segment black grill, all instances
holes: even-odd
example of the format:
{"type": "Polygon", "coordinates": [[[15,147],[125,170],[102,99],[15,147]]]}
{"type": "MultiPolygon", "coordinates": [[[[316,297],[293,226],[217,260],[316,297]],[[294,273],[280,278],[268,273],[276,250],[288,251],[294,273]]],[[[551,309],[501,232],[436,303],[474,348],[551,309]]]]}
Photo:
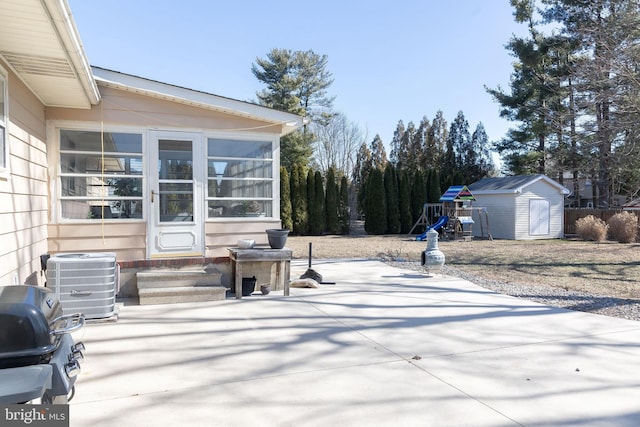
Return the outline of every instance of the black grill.
{"type": "MultiPolygon", "coordinates": [[[[50,387],[42,398],[49,401],[56,396],[66,396],[71,390],[75,382],[75,377],[79,371],[79,362],[82,358],[83,344],[74,344],[70,333],[82,327],[84,323],[84,316],[80,313],[64,315],[60,302],[53,291],[42,287],[26,285],[0,286],[0,379],[5,373],[9,379],[14,377],[10,371],[33,365],[51,364],[51,371],[50,387]]],[[[12,394],[22,386],[19,381],[13,386],[2,384],[12,394]]],[[[0,402],[10,402],[10,397],[0,396],[0,402]]],[[[16,392],[15,396],[25,394],[16,392]]]]}
{"type": "Polygon", "coordinates": [[[23,285],[21,286],[6,286],[0,287],[0,368],[16,367],[48,362],[51,354],[56,349],[60,338],[50,333],[56,326],[57,321],[62,315],[62,307],[52,291],[41,287],[23,285]]]}

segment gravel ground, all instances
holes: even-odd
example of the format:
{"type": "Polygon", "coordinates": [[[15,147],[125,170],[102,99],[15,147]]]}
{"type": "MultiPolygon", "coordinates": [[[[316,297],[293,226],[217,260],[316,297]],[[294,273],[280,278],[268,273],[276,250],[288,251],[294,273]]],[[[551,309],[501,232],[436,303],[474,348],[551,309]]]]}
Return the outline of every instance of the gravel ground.
{"type": "MultiPolygon", "coordinates": [[[[457,268],[445,265],[441,271],[444,274],[461,278],[469,281],[477,285],[495,292],[521,298],[551,306],[632,320],[640,321],[640,301],[632,299],[625,299],[571,290],[549,286],[535,285],[535,286],[489,279],[465,272],[457,268]]],[[[386,258],[381,259],[396,267],[416,271],[424,271],[423,267],[417,262],[400,262],[386,258]]]]}
{"type": "MultiPolygon", "coordinates": [[[[446,254],[446,263],[442,273],[462,278],[492,291],[562,308],[640,321],[640,244],[619,244],[615,242],[596,243],[571,240],[556,239],[545,241],[535,241],[475,240],[469,243],[440,241],[440,249],[446,254]]],[[[425,242],[416,242],[414,238],[399,235],[367,236],[361,231],[348,236],[290,236],[286,246],[293,250],[294,258],[307,259],[309,243],[313,243],[313,259],[378,259],[400,268],[416,271],[424,271],[419,262],[421,253],[425,248],[425,242]]]]}

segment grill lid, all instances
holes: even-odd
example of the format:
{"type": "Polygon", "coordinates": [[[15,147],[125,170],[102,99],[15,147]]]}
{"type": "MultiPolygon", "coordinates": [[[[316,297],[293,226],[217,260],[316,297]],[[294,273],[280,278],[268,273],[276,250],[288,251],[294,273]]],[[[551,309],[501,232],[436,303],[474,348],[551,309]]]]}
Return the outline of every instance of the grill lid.
{"type": "Polygon", "coordinates": [[[56,349],[58,340],[55,334],[50,334],[62,313],[62,307],[54,292],[42,287],[26,285],[13,285],[11,286],[0,286],[0,368],[39,363],[40,358],[47,355],[56,349]]]}

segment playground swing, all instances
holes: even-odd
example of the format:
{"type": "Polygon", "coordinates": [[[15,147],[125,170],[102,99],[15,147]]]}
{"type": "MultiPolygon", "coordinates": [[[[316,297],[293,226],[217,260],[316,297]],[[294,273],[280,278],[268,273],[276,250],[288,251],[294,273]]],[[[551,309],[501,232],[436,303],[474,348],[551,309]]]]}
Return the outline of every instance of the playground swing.
{"type": "Polygon", "coordinates": [[[483,222],[483,218],[484,218],[486,225],[486,230],[488,238],[490,241],[494,241],[490,232],[489,221],[489,217],[488,213],[486,209],[482,207],[477,207],[479,208],[474,208],[477,210],[481,232],[481,236],[484,238],[485,234],[484,231],[483,222]]]}
{"type": "Polygon", "coordinates": [[[421,215],[411,229],[408,234],[412,234],[417,227],[422,225],[426,227],[425,234],[427,230],[428,232],[432,220],[441,216],[442,208],[442,203],[424,203],[421,215]]]}

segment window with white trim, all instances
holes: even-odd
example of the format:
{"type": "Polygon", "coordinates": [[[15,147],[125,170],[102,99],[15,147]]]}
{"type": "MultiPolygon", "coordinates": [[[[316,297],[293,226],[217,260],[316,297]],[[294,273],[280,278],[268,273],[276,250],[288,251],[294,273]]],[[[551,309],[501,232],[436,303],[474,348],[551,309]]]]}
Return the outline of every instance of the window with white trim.
{"type": "Polygon", "coordinates": [[[142,134],[73,130],[60,130],[60,174],[59,178],[61,215],[62,219],[143,219],[143,200],[142,196],[143,180],[143,155],[142,134]]]}
{"type": "Polygon", "coordinates": [[[209,138],[207,142],[207,167],[208,171],[207,188],[207,204],[208,218],[251,217],[273,217],[273,150],[271,141],[242,141],[229,139],[209,138]]]}
{"type": "Polygon", "coordinates": [[[0,67],[0,176],[8,167],[8,138],[9,138],[7,130],[8,116],[8,98],[7,79],[4,72],[0,67]]]}

